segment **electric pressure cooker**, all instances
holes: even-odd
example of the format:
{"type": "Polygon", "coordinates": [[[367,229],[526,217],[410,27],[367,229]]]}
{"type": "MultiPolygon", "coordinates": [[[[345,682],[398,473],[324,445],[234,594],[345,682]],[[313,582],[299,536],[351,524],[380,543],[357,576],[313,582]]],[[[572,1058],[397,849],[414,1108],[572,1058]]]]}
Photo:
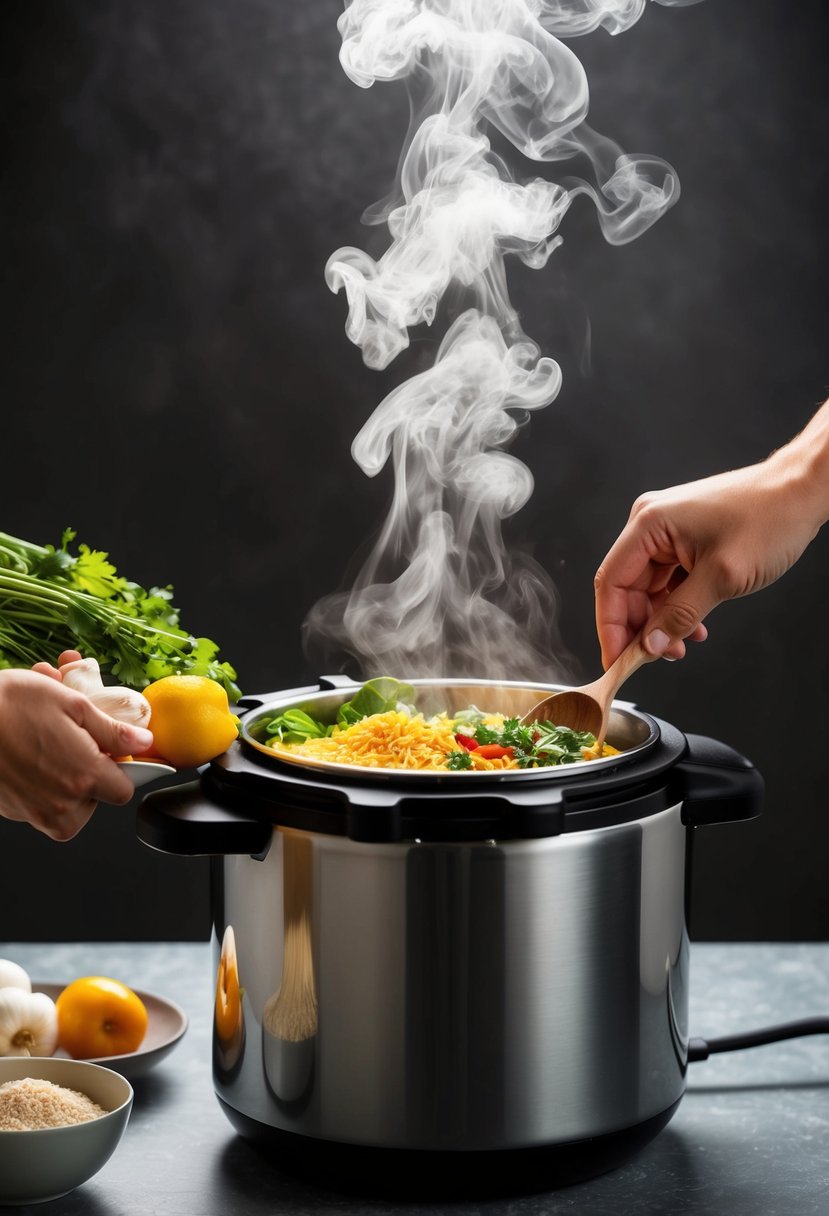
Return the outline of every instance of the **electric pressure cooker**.
{"type": "MultiPolygon", "coordinates": [[[[481,1181],[542,1175],[549,1186],[594,1175],[624,1160],[667,1124],[684,1093],[688,1060],[688,903],[691,848],[696,829],[759,815],[764,783],[750,762],[721,742],[689,734],[626,703],[614,703],[607,739],[621,754],[580,764],[495,773],[418,772],[290,763],[273,756],[263,735],[264,722],[293,706],[327,722],[359,686],[334,676],[314,686],[243,700],[241,739],[190,783],[151,792],[139,808],[138,834],[145,843],[164,852],[212,857],[213,962],[218,980],[213,1052],[215,1092],[234,1128],[283,1160],[313,1162],[319,1176],[429,1178],[436,1171],[481,1181]]],[[[428,712],[469,707],[520,714],[558,686],[466,680],[414,680],[418,705],[428,712]]]]}

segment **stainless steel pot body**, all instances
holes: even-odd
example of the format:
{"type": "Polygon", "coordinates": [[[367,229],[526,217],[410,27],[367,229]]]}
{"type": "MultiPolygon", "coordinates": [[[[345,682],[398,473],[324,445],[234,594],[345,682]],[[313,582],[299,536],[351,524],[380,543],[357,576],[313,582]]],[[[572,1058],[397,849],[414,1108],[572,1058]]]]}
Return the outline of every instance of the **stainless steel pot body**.
{"type": "Polygon", "coordinates": [[[368,1146],[435,1150],[506,1149],[565,1143],[630,1127],[670,1109],[683,1094],[687,1059],[687,937],[685,917],[686,836],[679,805],[630,823],[533,840],[380,844],[276,827],[265,857],[217,856],[214,863],[214,958],[232,926],[242,998],[243,1033],[214,1041],[215,1089],[228,1106],[260,1124],[307,1137],[368,1146]],[[296,903],[285,905],[285,865],[299,839],[311,854],[299,936],[296,903]]]}

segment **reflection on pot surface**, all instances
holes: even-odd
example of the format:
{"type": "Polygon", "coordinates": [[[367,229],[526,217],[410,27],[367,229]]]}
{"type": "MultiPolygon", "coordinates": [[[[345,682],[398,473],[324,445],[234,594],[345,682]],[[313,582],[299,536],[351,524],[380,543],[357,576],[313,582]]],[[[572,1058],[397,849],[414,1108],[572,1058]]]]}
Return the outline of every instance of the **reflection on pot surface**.
{"type": "Polygon", "coordinates": [[[298,1102],[307,1094],[312,1074],[318,1022],[318,1005],[315,985],[311,938],[312,858],[311,840],[307,835],[286,830],[282,832],[283,844],[283,930],[282,973],[278,990],[266,1001],[263,1012],[262,1036],[265,1077],[275,1097],[285,1103],[298,1102]]]}
{"type": "Polygon", "coordinates": [[[213,1056],[217,1076],[228,1078],[240,1062],[245,1042],[245,1027],[238,967],[238,960],[235,935],[232,925],[228,924],[224,932],[218,961],[214,1015],[213,1056]]]}

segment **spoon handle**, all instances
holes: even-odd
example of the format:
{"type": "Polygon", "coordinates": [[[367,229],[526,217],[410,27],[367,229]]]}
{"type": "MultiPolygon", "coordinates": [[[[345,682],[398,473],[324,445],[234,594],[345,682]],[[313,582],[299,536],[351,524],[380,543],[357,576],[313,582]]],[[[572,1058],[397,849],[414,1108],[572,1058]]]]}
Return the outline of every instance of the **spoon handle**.
{"type": "Polygon", "coordinates": [[[646,651],[642,644],[642,633],[634,638],[611,665],[600,679],[608,705],[615,697],[617,692],[626,679],[640,667],[658,657],[646,651]]]}

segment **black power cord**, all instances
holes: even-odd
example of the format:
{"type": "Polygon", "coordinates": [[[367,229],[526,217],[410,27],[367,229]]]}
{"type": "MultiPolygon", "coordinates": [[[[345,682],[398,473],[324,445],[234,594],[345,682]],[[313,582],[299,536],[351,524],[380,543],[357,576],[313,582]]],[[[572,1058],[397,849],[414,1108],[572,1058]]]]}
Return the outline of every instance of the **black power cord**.
{"type": "Polygon", "coordinates": [[[744,1033],[707,1040],[702,1038],[690,1038],[688,1046],[688,1061],[693,1062],[707,1059],[710,1055],[764,1045],[788,1039],[811,1035],[829,1034],[829,1017],[815,1017],[791,1022],[744,1033]]]}

